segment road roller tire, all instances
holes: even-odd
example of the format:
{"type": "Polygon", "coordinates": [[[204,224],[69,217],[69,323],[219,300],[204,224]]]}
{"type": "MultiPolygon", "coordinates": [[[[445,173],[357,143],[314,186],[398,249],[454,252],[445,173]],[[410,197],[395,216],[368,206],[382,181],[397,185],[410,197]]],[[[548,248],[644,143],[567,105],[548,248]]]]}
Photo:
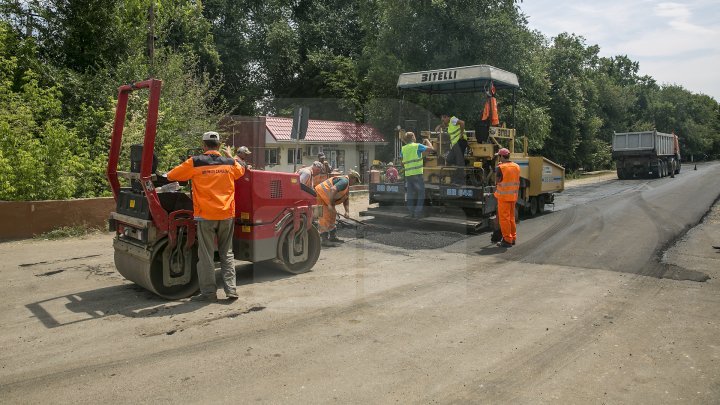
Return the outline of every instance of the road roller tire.
{"type": "MultiPolygon", "coordinates": [[[[120,241],[116,241],[114,257],[115,266],[120,274],[125,278],[156,294],[161,297],[171,300],[186,298],[192,296],[198,291],[197,267],[197,243],[193,249],[193,257],[194,263],[190,280],[187,284],[168,287],[163,285],[163,261],[162,254],[168,242],[167,237],[158,242],[154,247],[151,254],[148,259],[143,258],[138,255],[130,253],[124,249],[119,248],[118,244],[128,245],[131,249],[135,245],[120,241]]],[[[134,247],[137,249],[143,250],[142,248],[134,247]]]]}
{"type": "Polygon", "coordinates": [[[305,261],[294,263],[290,263],[287,253],[287,243],[293,243],[291,235],[292,226],[288,226],[281,234],[278,243],[278,256],[275,261],[280,269],[292,274],[300,274],[310,271],[317,261],[319,257],[321,248],[321,241],[319,231],[313,226],[309,226],[307,230],[308,236],[308,244],[307,242],[308,254],[305,261]]]}

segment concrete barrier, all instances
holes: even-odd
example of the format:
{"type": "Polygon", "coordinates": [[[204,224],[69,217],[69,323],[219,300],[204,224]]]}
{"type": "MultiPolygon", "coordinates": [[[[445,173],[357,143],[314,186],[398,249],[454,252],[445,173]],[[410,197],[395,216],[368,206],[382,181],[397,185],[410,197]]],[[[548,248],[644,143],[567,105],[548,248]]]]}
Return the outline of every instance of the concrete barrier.
{"type": "Polygon", "coordinates": [[[76,226],[80,225],[104,229],[108,216],[115,207],[115,200],[111,197],[99,198],[64,200],[34,201],[0,201],[0,239],[18,239],[27,238],[65,226],[76,226]]]}

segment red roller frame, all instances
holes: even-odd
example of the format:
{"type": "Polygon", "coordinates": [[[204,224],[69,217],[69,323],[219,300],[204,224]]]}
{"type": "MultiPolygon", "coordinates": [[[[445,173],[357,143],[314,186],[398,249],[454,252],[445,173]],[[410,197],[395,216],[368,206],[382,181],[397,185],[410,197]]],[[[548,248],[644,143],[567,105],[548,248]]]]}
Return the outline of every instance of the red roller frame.
{"type": "Polygon", "coordinates": [[[162,81],[155,79],[148,80],[119,87],[118,100],[108,159],[108,166],[106,172],[116,203],[119,199],[120,185],[117,172],[127,107],[130,92],[142,89],[150,89],[148,109],[141,166],[140,181],[145,192],[154,225],[162,232],[167,232],[169,224],[168,215],[161,205],[152,182],[152,164],[157,128],[160,94],[162,81]]]}

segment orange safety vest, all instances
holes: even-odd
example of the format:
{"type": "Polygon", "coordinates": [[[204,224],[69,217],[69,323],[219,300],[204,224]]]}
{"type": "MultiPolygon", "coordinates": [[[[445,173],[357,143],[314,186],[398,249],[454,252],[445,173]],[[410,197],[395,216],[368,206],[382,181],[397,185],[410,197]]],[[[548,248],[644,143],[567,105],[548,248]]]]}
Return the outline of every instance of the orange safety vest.
{"type": "Polygon", "coordinates": [[[499,167],[502,173],[502,181],[496,184],[496,190],[494,195],[498,201],[511,202],[516,202],[518,199],[518,193],[520,185],[520,168],[515,162],[501,162],[498,167],[499,167]]]}
{"type": "Polygon", "coordinates": [[[349,195],[349,180],[348,176],[339,176],[330,178],[315,186],[315,190],[318,198],[324,203],[324,205],[330,206],[331,204],[329,197],[330,191],[336,191],[335,202],[334,200],[333,205],[338,205],[344,203],[347,199],[349,195]],[[344,190],[338,191],[335,188],[333,180],[337,178],[342,178],[342,177],[346,178],[348,182],[348,186],[344,190]]]}
{"type": "Polygon", "coordinates": [[[484,121],[487,120],[490,114],[490,109],[492,109],[491,125],[499,125],[499,118],[497,108],[497,102],[495,96],[495,88],[493,83],[491,86],[490,94],[484,106],[482,117],[481,119],[484,121]]]}
{"type": "Polygon", "coordinates": [[[184,162],[166,174],[169,181],[181,181],[192,180],[192,191],[194,216],[208,220],[225,220],[235,216],[235,181],[244,175],[245,169],[233,159],[220,156],[220,153],[215,150],[210,150],[201,155],[191,157],[184,162]]]}

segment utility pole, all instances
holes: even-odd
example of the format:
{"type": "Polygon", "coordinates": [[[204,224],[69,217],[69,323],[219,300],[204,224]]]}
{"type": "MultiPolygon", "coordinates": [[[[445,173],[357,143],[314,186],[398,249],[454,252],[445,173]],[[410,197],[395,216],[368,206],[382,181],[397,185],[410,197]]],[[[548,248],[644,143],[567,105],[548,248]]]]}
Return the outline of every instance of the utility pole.
{"type": "Polygon", "coordinates": [[[155,40],[154,31],[154,8],[155,0],[151,0],[150,5],[148,11],[148,25],[147,44],[147,48],[149,63],[149,76],[152,78],[154,75],[154,38],[155,40]]]}
{"type": "Polygon", "coordinates": [[[26,38],[30,38],[32,34],[33,20],[32,16],[34,15],[32,13],[29,7],[27,12],[26,27],[26,32],[25,36],[26,38]]]}

